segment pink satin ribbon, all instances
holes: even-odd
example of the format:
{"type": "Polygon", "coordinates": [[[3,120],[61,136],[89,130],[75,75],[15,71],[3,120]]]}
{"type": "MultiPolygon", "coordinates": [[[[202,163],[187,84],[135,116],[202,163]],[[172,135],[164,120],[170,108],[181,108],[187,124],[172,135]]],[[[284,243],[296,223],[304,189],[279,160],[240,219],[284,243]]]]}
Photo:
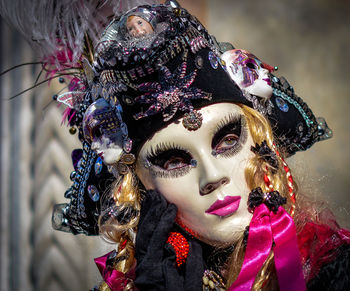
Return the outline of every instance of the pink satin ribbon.
{"type": "Polygon", "coordinates": [[[242,291],[251,290],[253,284],[257,274],[266,260],[271,250],[273,241],[275,245],[273,249],[276,269],[279,285],[281,291],[294,290],[302,291],[306,290],[305,282],[303,276],[300,255],[298,250],[295,226],[293,220],[283,207],[280,206],[276,214],[269,210],[264,203],[255,208],[253,216],[249,228],[249,233],[247,246],[242,268],[238,277],[228,290],[231,291],[242,291]]]}
{"type": "Polygon", "coordinates": [[[113,291],[123,291],[125,287],[130,281],[125,274],[121,272],[116,270],[111,266],[107,265],[107,261],[109,256],[113,251],[101,257],[95,258],[94,260],[103,278],[103,279],[106,283],[111,289],[113,291]]]}

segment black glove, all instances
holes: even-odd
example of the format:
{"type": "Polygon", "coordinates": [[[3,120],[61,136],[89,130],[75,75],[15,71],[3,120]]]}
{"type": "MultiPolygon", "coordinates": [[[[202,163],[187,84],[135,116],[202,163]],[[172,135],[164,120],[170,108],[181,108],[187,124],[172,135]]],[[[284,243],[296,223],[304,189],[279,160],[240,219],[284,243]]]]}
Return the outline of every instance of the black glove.
{"type": "Polygon", "coordinates": [[[161,195],[155,191],[148,191],[146,194],[142,203],[141,211],[136,240],[136,252],[135,254],[137,262],[135,284],[139,290],[182,290],[174,286],[168,289],[163,269],[165,268],[167,272],[174,272],[176,260],[175,252],[169,247],[165,248],[169,234],[174,225],[177,209],[174,204],[169,204],[161,195]],[[165,267],[166,264],[170,266],[165,267]]]}
{"type": "Polygon", "coordinates": [[[171,231],[179,228],[175,226],[175,221],[177,210],[175,204],[168,204],[166,200],[160,194],[155,191],[148,191],[142,203],[141,211],[136,240],[136,252],[135,254],[137,262],[135,284],[139,290],[165,290],[169,291],[188,290],[202,290],[202,284],[203,269],[202,249],[200,243],[194,239],[188,238],[190,246],[189,254],[186,264],[179,268],[176,264],[176,253],[171,245],[166,243],[171,231]]]}

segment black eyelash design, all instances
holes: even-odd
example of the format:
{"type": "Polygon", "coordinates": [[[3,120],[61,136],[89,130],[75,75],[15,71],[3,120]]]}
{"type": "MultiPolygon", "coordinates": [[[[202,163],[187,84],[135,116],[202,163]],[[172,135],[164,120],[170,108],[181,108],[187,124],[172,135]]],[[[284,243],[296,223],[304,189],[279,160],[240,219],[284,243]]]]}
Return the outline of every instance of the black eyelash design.
{"type": "Polygon", "coordinates": [[[161,143],[156,145],[156,149],[151,147],[149,151],[146,152],[146,163],[150,166],[147,168],[149,168],[151,175],[155,177],[166,178],[175,178],[180,177],[187,174],[193,166],[189,164],[188,166],[180,167],[182,168],[173,169],[169,170],[163,169],[161,167],[154,164],[151,161],[167,151],[174,150],[183,151],[189,155],[190,155],[187,150],[177,145],[168,143],[161,143]]]}
{"type": "MultiPolygon", "coordinates": [[[[195,165],[192,165],[192,159],[188,164],[188,166],[167,170],[163,168],[156,164],[155,160],[161,155],[168,151],[181,151],[188,155],[191,157],[190,153],[185,149],[173,143],[158,143],[155,148],[151,147],[146,153],[145,167],[149,169],[152,176],[156,177],[165,178],[175,178],[180,177],[187,174],[191,169],[195,165]]],[[[238,139],[236,145],[230,149],[222,152],[218,153],[213,150],[213,155],[223,157],[230,157],[234,155],[240,151],[245,143],[247,139],[247,130],[246,121],[243,115],[231,114],[224,117],[217,125],[213,132],[213,139],[223,130],[231,125],[232,127],[236,125],[240,127],[240,132],[236,134],[238,135],[238,139]]]]}
{"type": "Polygon", "coordinates": [[[222,129],[229,124],[234,123],[240,123],[242,120],[243,115],[239,115],[231,113],[231,114],[226,115],[216,126],[213,132],[213,136],[214,136],[222,129]]]}
{"type": "Polygon", "coordinates": [[[151,174],[153,177],[166,178],[177,178],[185,175],[190,171],[192,167],[190,165],[176,169],[170,170],[164,170],[159,167],[152,165],[149,169],[151,174]]]}
{"type": "Polygon", "coordinates": [[[174,143],[158,143],[155,148],[151,147],[150,148],[146,153],[147,160],[150,160],[163,153],[166,151],[171,150],[180,150],[184,151],[188,153],[189,152],[185,149],[174,143]]]}
{"type": "MultiPolygon", "coordinates": [[[[222,130],[226,127],[231,125],[235,125],[235,124],[239,125],[241,129],[238,138],[236,145],[232,148],[225,151],[221,152],[218,153],[214,148],[212,152],[213,156],[227,157],[231,157],[239,152],[242,148],[246,141],[248,136],[248,132],[246,124],[246,120],[243,115],[230,114],[230,115],[225,116],[223,120],[219,123],[215,129],[213,136],[213,142],[215,137],[221,130],[222,130]]],[[[215,143],[214,145],[211,146],[215,146],[215,143]]]]}

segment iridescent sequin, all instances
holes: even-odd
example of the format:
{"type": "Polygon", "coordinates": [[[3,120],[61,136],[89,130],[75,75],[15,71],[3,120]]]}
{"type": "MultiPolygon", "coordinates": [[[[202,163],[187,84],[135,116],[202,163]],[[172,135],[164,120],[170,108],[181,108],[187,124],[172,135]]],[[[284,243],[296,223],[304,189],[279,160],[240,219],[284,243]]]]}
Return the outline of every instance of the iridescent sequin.
{"type": "Polygon", "coordinates": [[[94,185],[89,185],[87,188],[88,193],[90,198],[95,202],[97,202],[98,201],[100,197],[99,193],[97,189],[94,185]]]}
{"type": "Polygon", "coordinates": [[[101,158],[102,157],[98,157],[96,161],[94,166],[95,174],[98,175],[100,174],[102,170],[103,164],[102,164],[103,162],[101,158]]]}
{"type": "Polygon", "coordinates": [[[302,105],[292,98],[285,93],[278,89],[274,88],[273,87],[273,92],[275,95],[280,97],[284,100],[286,100],[291,104],[300,112],[304,119],[308,127],[310,128],[314,123],[310,118],[303,108],[302,105]]]}
{"type": "Polygon", "coordinates": [[[218,67],[219,63],[217,58],[214,53],[210,51],[208,55],[208,58],[210,63],[212,67],[212,68],[216,70],[218,67]]]}
{"type": "Polygon", "coordinates": [[[281,98],[280,97],[276,97],[275,101],[276,103],[276,104],[280,110],[284,112],[288,112],[289,111],[289,107],[286,101],[285,101],[281,98]]]}

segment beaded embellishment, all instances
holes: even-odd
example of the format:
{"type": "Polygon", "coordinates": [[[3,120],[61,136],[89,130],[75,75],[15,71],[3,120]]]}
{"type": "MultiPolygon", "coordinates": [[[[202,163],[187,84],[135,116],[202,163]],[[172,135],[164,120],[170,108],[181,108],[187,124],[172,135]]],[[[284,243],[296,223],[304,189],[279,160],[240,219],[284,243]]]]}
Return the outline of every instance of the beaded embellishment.
{"type": "Polygon", "coordinates": [[[225,289],[225,285],[222,278],[217,274],[213,271],[209,270],[205,270],[202,278],[203,284],[203,291],[209,291],[213,290],[218,291],[224,291],[225,289]]]}
{"type": "Polygon", "coordinates": [[[144,112],[140,112],[133,117],[137,120],[146,117],[161,113],[164,121],[169,121],[178,111],[189,112],[193,111],[193,106],[190,100],[203,99],[211,100],[211,94],[209,94],[200,89],[191,86],[195,80],[197,74],[197,70],[195,70],[186,76],[187,68],[187,52],[185,52],[183,58],[183,62],[173,74],[166,66],[162,66],[159,71],[161,75],[160,82],[147,82],[143,83],[138,86],[139,90],[146,93],[136,98],[135,101],[142,104],[150,104],[149,108],[144,112]]]}
{"type": "Polygon", "coordinates": [[[181,234],[177,232],[171,232],[168,238],[167,243],[168,243],[173,246],[174,249],[176,254],[176,262],[178,267],[185,263],[189,252],[189,244],[185,237],[181,234]]]}
{"type": "Polygon", "coordinates": [[[184,115],[182,123],[185,128],[191,131],[192,130],[196,130],[201,127],[203,118],[201,113],[195,110],[194,110],[184,115]]]}

